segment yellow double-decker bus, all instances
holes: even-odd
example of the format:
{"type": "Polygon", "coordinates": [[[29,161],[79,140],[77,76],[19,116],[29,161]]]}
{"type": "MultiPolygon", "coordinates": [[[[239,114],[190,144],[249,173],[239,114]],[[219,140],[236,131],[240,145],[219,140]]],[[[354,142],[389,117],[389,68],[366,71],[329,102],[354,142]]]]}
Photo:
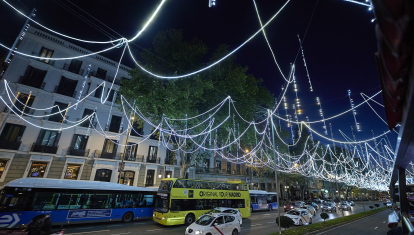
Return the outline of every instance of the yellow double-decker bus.
{"type": "Polygon", "coordinates": [[[157,195],[153,216],[153,220],[158,223],[164,225],[177,225],[184,224],[188,225],[192,223],[203,214],[216,207],[222,207],[237,208],[241,213],[243,218],[250,217],[250,200],[248,188],[246,182],[218,182],[197,180],[193,180],[173,178],[168,178],[161,181],[157,195]]]}

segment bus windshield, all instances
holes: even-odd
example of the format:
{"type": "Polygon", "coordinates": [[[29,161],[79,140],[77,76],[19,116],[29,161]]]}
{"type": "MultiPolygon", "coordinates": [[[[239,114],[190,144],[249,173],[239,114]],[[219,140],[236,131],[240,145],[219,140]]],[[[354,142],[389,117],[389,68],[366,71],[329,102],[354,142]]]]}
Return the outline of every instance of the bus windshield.
{"type": "Polygon", "coordinates": [[[155,206],[154,210],[163,213],[167,213],[169,209],[169,199],[167,194],[164,194],[158,193],[156,200],[155,206]]]}
{"type": "Polygon", "coordinates": [[[160,184],[159,189],[161,191],[165,191],[165,190],[169,191],[171,190],[172,182],[171,180],[162,180],[160,184]]]}

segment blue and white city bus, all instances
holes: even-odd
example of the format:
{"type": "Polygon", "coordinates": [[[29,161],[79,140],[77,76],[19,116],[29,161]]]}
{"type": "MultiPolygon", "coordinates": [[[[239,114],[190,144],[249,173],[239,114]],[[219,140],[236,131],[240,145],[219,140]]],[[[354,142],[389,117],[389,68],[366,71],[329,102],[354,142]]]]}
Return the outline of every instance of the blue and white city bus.
{"type": "Polygon", "coordinates": [[[79,223],[99,222],[108,221],[119,221],[128,222],[138,218],[152,218],[154,206],[154,201],[158,188],[150,188],[136,187],[107,182],[74,180],[47,179],[39,178],[22,178],[10,182],[1,190],[0,197],[0,228],[18,228],[29,222],[37,216],[45,214],[50,214],[53,225],[79,223]]]}
{"type": "Polygon", "coordinates": [[[251,207],[250,209],[251,211],[258,210],[268,210],[277,209],[277,193],[275,192],[268,192],[260,190],[251,190],[249,191],[250,197],[250,203],[251,207]]]}

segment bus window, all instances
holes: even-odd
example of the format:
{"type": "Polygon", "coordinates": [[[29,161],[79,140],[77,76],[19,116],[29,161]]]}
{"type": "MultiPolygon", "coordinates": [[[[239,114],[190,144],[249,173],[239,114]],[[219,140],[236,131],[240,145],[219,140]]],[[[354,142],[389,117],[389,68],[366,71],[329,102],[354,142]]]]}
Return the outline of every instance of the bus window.
{"type": "Polygon", "coordinates": [[[240,186],[240,190],[243,191],[247,191],[247,185],[245,184],[241,184],[240,186]]]}
{"type": "Polygon", "coordinates": [[[212,188],[211,185],[213,183],[209,182],[200,182],[199,184],[199,188],[202,189],[211,189],[212,188]]]}
{"type": "Polygon", "coordinates": [[[231,188],[230,184],[225,183],[223,184],[222,185],[222,190],[230,190],[231,188]]]}
{"type": "Polygon", "coordinates": [[[144,199],[145,205],[143,202],[144,206],[148,207],[152,207],[154,203],[153,200],[154,202],[154,195],[144,195],[144,199]]]}
{"type": "Polygon", "coordinates": [[[222,186],[222,184],[220,183],[212,183],[213,185],[213,189],[216,190],[221,190],[222,186]]]}
{"type": "Polygon", "coordinates": [[[253,195],[251,195],[250,198],[252,204],[257,204],[257,196],[253,195]]]}
{"type": "Polygon", "coordinates": [[[182,200],[171,200],[171,211],[182,211],[182,200]]]}
{"type": "MultiPolygon", "coordinates": [[[[112,195],[113,194],[96,194],[90,196],[89,204],[89,208],[92,209],[102,209],[109,208],[111,207],[112,195]]],[[[116,204],[117,208],[121,208],[121,204],[116,204]]]]}
{"type": "Polygon", "coordinates": [[[57,207],[58,210],[63,209],[79,209],[82,207],[80,206],[82,205],[78,204],[80,197],[80,195],[78,194],[68,194],[62,193],[59,198],[58,202],[57,207]]]}
{"type": "Polygon", "coordinates": [[[35,198],[32,205],[33,210],[55,210],[56,208],[57,200],[59,196],[59,193],[39,192],[37,194],[36,192],[35,198]]]}
{"type": "Polygon", "coordinates": [[[27,208],[30,204],[30,196],[33,194],[29,192],[13,192],[9,191],[9,192],[4,191],[2,196],[0,199],[0,211],[10,211],[27,210],[27,208]]]}
{"type": "Polygon", "coordinates": [[[192,188],[197,189],[199,188],[198,181],[187,180],[187,187],[185,188],[192,188]]]}
{"type": "Polygon", "coordinates": [[[230,184],[230,189],[236,191],[240,190],[238,189],[240,188],[238,184],[230,184]]]}
{"type": "Polygon", "coordinates": [[[227,200],[219,200],[219,207],[227,207],[227,200]]]}
{"type": "Polygon", "coordinates": [[[174,188],[186,188],[186,182],[187,181],[183,180],[178,179],[178,181],[177,179],[174,185],[174,188]]]}
{"type": "Polygon", "coordinates": [[[166,181],[168,180],[165,180],[161,181],[159,188],[159,190],[165,190],[170,191],[170,190],[172,186],[172,181],[170,180],[166,181]]]}

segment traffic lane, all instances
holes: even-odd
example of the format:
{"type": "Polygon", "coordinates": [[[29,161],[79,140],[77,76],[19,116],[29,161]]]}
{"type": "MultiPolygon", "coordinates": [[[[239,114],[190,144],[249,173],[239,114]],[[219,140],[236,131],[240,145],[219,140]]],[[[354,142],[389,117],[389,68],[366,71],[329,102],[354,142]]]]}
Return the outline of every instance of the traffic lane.
{"type": "Polygon", "coordinates": [[[387,210],[382,212],[369,216],[360,220],[354,221],[326,231],[316,234],[319,235],[351,235],[360,234],[381,235],[386,234],[389,230],[387,226],[387,222],[388,214],[391,212],[387,210]]]}
{"type": "MultiPolygon", "coordinates": [[[[167,232],[170,234],[183,234],[186,228],[184,225],[167,227],[158,224],[149,219],[147,220],[137,220],[130,223],[115,222],[90,224],[74,225],[64,226],[65,234],[83,235],[81,234],[89,235],[97,233],[100,235],[113,235],[118,234],[120,235],[132,233],[137,233],[145,235],[157,234],[167,232]]],[[[272,211],[256,211],[248,218],[243,219],[242,230],[242,234],[267,234],[277,230],[278,226],[274,223],[278,215],[277,209],[272,211]]],[[[356,213],[362,212],[364,211],[362,203],[358,203],[353,207],[351,211],[344,211],[345,216],[356,213]]],[[[336,212],[327,212],[329,219],[337,218],[343,216],[341,211],[336,212]]],[[[313,220],[314,223],[323,222],[320,216],[321,211],[319,210],[313,220]]],[[[285,214],[282,207],[280,214],[281,216],[285,214]]],[[[366,204],[365,206],[366,210],[368,207],[366,204]]],[[[291,228],[297,227],[295,226],[291,228]]]]}

